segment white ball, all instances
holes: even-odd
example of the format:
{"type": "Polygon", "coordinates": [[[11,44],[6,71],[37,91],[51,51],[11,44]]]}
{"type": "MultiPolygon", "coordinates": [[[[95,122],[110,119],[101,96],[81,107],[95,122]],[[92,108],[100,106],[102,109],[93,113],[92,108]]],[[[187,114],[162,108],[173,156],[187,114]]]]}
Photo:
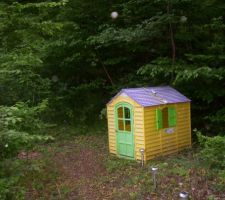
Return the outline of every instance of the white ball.
{"type": "Polygon", "coordinates": [[[185,16],[181,16],[180,18],[180,22],[183,23],[187,22],[187,17],[185,16]]]}
{"type": "Polygon", "coordinates": [[[111,13],[111,17],[114,19],[116,19],[118,16],[118,12],[115,11],[111,13]]]}
{"type": "Polygon", "coordinates": [[[53,75],[52,77],[52,81],[55,82],[57,82],[59,79],[57,75],[53,75]]]}

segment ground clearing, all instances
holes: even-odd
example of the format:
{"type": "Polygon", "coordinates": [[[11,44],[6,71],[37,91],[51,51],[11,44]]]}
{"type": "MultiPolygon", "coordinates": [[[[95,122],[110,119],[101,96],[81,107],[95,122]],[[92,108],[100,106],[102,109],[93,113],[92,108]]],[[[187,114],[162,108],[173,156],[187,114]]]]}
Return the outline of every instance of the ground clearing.
{"type": "Polygon", "coordinates": [[[87,135],[83,136],[75,136],[69,139],[59,140],[51,144],[38,147],[35,151],[38,151],[38,157],[30,158],[27,164],[31,170],[27,170],[21,180],[21,184],[26,188],[26,199],[32,200],[55,199],[66,199],[70,200],[83,199],[91,200],[116,199],[114,200],[123,199],[160,199],[164,200],[169,199],[178,199],[178,193],[183,190],[188,191],[194,200],[217,199],[225,199],[224,186],[224,179],[220,178],[215,172],[208,171],[197,164],[192,151],[186,151],[175,155],[169,156],[151,161],[143,169],[138,162],[119,159],[108,155],[107,144],[107,140],[106,136],[98,135],[87,135]],[[158,187],[157,191],[153,191],[151,175],[149,170],[152,165],[159,167],[158,182],[158,187]]]}

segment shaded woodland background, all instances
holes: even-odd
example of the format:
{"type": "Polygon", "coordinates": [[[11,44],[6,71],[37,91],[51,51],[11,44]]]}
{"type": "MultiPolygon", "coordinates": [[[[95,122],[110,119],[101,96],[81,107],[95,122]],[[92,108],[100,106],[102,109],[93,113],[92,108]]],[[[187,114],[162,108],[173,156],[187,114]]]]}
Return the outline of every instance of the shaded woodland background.
{"type": "Polygon", "coordinates": [[[52,121],[65,121],[77,125],[84,124],[88,126],[99,120],[99,114],[109,99],[122,88],[147,86],[170,85],[177,89],[192,100],[192,126],[202,130],[206,133],[217,135],[224,132],[225,112],[224,104],[225,100],[225,15],[225,3],[221,0],[155,0],[151,1],[139,0],[124,1],[120,0],[114,1],[97,0],[93,1],[87,0],[66,0],[54,2],[50,1],[4,1],[0,3],[0,90],[0,105],[11,106],[18,102],[24,102],[31,106],[35,106],[44,100],[48,99],[48,112],[45,118],[52,121]],[[110,16],[111,11],[117,11],[120,15],[114,21],[110,16]]]}
{"type": "MultiPolygon", "coordinates": [[[[205,168],[203,170],[210,172],[212,177],[219,177],[212,183],[217,183],[219,192],[224,192],[225,170],[224,150],[225,146],[225,109],[224,105],[225,99],[225,4],[224,0],[108,0],[17,0],[1,0],[0,5],[0,171],[0,199],[23,199],[28,189],[24,180],[28,179],[28,186],[33,179],[33,174],[40,174],[40,177],[51,177],[51,172],[40,170],[40,163],[43,169],[50,165],[46,160],[37,164],[28,163],[28,152],[35,149],[39,143],[45,143],[65,137],[73,138],[74,132],[67,129],[68,126],[77,128],[80,134],[93,134],[88,129],[96,127],[106,134],[105,104],[122,88],[169,85],[175,88],[192,100],[192,119],[193,141],[198,137],[198,145],[201,149],[195,156],[205,168]],[[110,16],[112,11],[118,11],[119,17],[113,20],[110,16]],[[54,135],[49,131],[52,126],[60,127],[54,135]],[[27,162],[18,158],[22,151],[23,156],[27,156],[27,162]]],[[[120,165],[118,160],[109,165],[115,165],[115,169],[120,165]]],[[[37,181],[38,187],[42,180],[37,181]]]]}

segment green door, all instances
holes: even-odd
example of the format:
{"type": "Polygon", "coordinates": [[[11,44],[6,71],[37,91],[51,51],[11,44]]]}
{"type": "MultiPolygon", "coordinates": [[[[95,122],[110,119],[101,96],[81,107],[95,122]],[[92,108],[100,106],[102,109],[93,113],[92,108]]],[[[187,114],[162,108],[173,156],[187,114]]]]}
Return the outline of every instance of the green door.
{"type": "Polygon", "coordinates": [[[132,107],[130,104],[126,103],[121,103],[117,105],[115,111],[116,130],[117,146],[117,153],[121,156],[132,158],[134,158],[134,144],[133,125],[133,116],[132,107]]]}

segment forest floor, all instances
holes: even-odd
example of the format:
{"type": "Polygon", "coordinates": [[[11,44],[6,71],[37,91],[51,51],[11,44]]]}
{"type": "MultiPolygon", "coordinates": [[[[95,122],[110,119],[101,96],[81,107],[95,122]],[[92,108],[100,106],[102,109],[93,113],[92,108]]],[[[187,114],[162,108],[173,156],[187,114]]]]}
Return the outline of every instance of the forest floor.
{"type": "Polygon", "coordinates": [[[107,136],[97,134],[95,135],[69,136],[68,138],[58,139],[53,143],[40,146],[26,156],[18,159],[27,159],[26,163],[30,170],[26,170],[21,179],[20,183],[25,189],[26,199],[32,200],[59,199],[77,200],[82,199],[86,200],[123,199],[144,199],[149,200],[160,199],[164,200],[171,199],[178,199],[178,195],[180,191],[187,191],[193,200],[202,200],[225,199],[225,180],[220,178],[216,172],[209,171],[198,165],[194,156],[193,150],[187,150],[178,154],[173,155],[152,160],[143,167],[137,162],[117,158],[109,155],[107,143],[107,136]],[[157,176],[158,184],[156,191],[153,190],[153,184],[150,169],[151,166],[158,166],[159,172],[157,176]]]}

